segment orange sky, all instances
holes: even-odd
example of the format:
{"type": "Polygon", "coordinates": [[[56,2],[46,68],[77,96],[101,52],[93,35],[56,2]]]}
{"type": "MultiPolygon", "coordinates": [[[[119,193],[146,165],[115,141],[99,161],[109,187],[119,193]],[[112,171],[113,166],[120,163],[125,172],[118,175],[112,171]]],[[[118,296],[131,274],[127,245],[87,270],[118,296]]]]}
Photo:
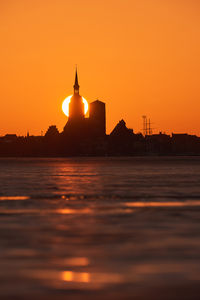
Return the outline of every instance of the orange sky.
{"type": "Polygon", "coordinates": [[[59,130],[63,128],[67,120],[61,109],[62,102],[73,90],[75,64],[78,64],[80,92],[90,103],[98,98],[107,103],[107,132],[109,133],[118,121],[124,117],[128,127],[134,128],[135,133],[142,130],[142,115],[148,115],[153,122],[154,132],[164,131],[168,133],[175,132],[188,133],[200,135],[200,0],[194,0],[31,0],[0,0],[0,36],[1,40],[0,55],[0,97],[1,101],[0,120],[0,135],[7,133],[16,133],[24,136],[29,129],[30,134],[39,134],[46,131],[49,125],[56,124],[59,130]]]}

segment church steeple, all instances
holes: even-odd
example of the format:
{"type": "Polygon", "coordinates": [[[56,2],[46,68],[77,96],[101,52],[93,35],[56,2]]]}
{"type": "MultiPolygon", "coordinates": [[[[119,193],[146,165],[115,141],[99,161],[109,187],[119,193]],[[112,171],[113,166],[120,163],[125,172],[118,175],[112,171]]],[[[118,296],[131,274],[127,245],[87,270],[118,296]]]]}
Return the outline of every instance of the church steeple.
{"type": "Polygon", "coordinates": [[[75,79],[75,83],[73,87],[74,87],[74,94],[79,94],[79,87],[80,87],[78,83],[78,77],[77,70],[77,66],[76,68],[75,79]]]}
{"type": "Polygon", "coordinates": [[[74,93],[72,97],[71,98],[69,105],[69,120],[76,120],[76,121],[84,118],[84,105],[83,100],[79,93],[79,88],[78,77],[77,68],[76,66],[75,78],[75,82],[73,88],[74,86],[74,93]]]}

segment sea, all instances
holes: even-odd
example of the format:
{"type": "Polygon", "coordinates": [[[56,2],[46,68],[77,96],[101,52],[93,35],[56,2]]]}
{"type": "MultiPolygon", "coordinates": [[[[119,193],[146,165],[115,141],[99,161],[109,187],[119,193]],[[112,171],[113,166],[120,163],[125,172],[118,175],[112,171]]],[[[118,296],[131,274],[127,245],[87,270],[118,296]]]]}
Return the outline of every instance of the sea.
{"type": "Polygon", "coordinates": [[[0,299],[51,299],[142,299],[200,299],[200,157],[153,157],[55,158],[0,158],[0,299]]]}

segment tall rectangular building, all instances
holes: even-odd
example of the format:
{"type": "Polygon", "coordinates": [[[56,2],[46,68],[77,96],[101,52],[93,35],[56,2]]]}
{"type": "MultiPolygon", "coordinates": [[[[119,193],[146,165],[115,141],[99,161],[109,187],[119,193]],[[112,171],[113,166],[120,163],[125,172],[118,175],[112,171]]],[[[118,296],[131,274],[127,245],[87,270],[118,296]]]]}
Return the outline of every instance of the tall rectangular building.
{"type": "Polygon", "coordinates": [[[91,129],[92,134],[96,137],[100,137],[105,136],[106,132],[106,114],[105,103],[101,101],[97,100],[91,103],[90,102],[89,111],[89,121],[91,129]]]}

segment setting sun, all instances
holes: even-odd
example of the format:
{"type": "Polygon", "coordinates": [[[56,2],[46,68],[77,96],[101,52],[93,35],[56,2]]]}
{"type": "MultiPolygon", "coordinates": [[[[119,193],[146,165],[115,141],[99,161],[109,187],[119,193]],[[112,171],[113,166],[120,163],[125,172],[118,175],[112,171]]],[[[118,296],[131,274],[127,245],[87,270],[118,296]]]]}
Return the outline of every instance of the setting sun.
{"type": "MultiPolygon", "coordinates": [[[[71,100],[72,96],[73,95],[69,96],[63,101],[62,106],[63,113],[67,116],[69,116],[69,104],[71,100]]],[[[84,105],[84,114],[86,114],[88,110],[88,103],[86,99],[82,97],[82,98],[84,105]]]]}

